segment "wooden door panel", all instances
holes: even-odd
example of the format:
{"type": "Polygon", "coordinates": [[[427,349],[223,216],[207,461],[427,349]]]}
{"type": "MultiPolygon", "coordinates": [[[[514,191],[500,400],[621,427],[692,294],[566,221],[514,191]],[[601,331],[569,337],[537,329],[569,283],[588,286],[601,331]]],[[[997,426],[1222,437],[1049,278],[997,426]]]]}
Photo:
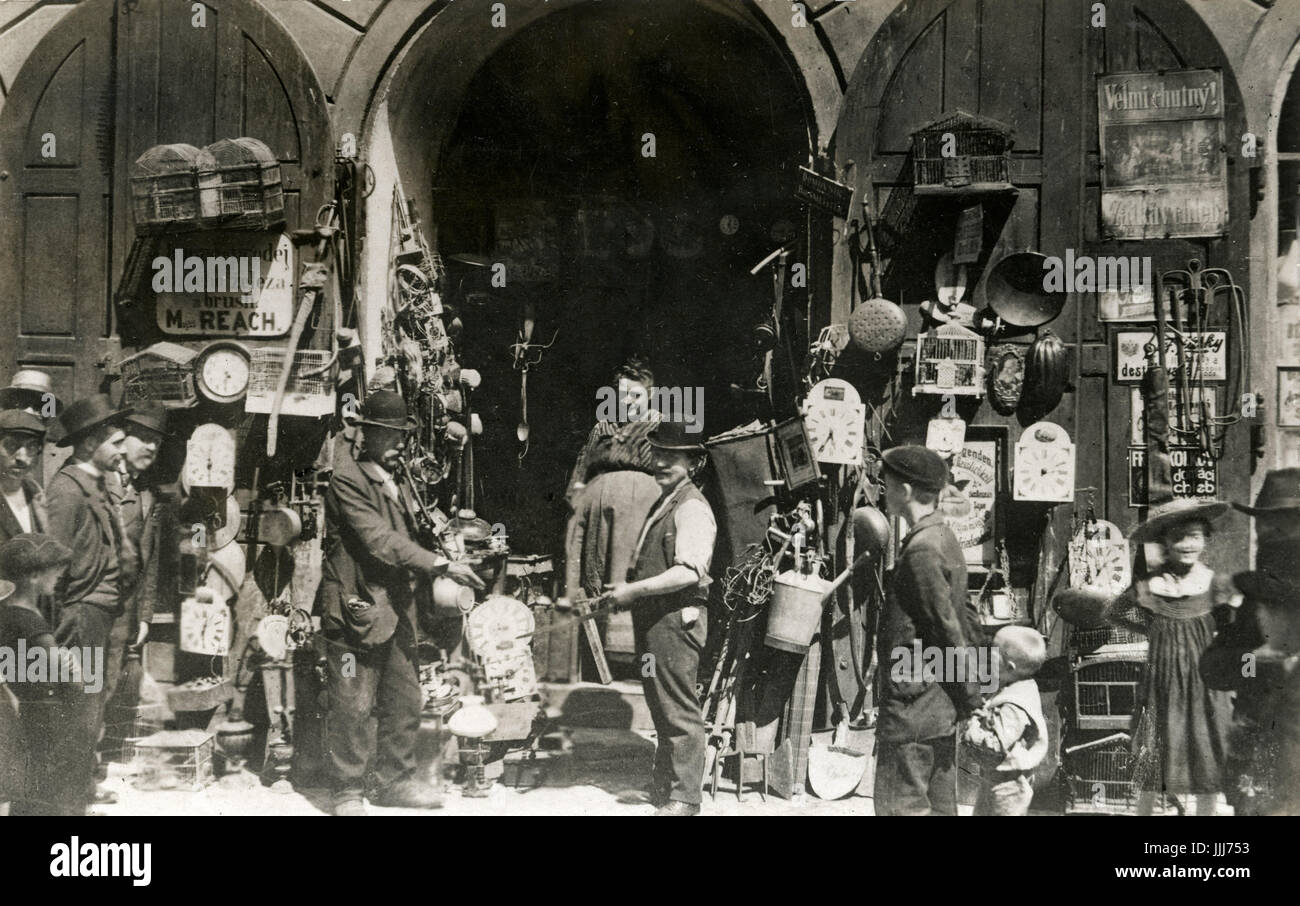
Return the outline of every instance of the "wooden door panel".
{"type": "Polygon", "coordinates": [[[1043,77],[1043,0],[985,0],[982,7],[979,60],[980,79],[978,113],[1011,125],[1015,128],[1015,152],[1036,152],[1041,150],[1043,77]]]}
{"type": "Polygon", "coordinates": [[[0,330],[0,375],[25,366],[42,368],[55,376],[60,392],[69,398],[92,392],[99,386],[98,357],[104,352],[109,320],[109,304],[105,222],[110,182],[107,157],[99,153],[111,144],[112,1],[91,0],[76,7],[37,44],[17,75],[0,117],[0,169],[5,175],[0,197],[0,308],[9,329],[0,330]]]}

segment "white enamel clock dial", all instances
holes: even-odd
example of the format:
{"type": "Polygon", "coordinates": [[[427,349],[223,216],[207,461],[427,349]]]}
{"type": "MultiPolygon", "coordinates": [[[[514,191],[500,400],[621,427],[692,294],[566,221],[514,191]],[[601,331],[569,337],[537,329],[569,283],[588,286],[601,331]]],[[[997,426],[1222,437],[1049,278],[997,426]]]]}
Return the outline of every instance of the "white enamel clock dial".
{"type": "Polygon", "coordinates": [[[249,353],[242,345],[234,342],[223,341],[211,344],[200,353],[195,365],[198,389],[207,398],[217,403],[226,404],[236,402],[246,394],[251,374],[249,353]]]}
{"type": "Polygon", "coordinates": [[[832,464],[856,464],[861,462],[864,444],[864,427],[866,407],[860,402],[860,396],[852,385],[840,379],[827,379],[814,386],[806,399],[803,410],[805,426],[814,455],[819,463],[832,464]]]}
{"type": "Polygon", "coordinates": [[[187,488],[202,487],[223,488],[228,494],[234,490],[235,465],[235,442],[229,431],[219,425],[208,423],[196,427],[188,442],[185,464],[182,475],[187,488]]]}
{"type": "Polygon", "coordinates": [[[492,596],[476,607],[467,618],[466,636],[471,650],[481,657],[498,656],[515,648],[528,645],[528,639],[519,637],[532,633],[535,628],[535,621],[531,610],[517,599],[506,596],[492,596]]]}
{"type": "Polygon", "coordinates": [[[1073,486],[1073,466],[1071,452],[1055,447],[1036,445],[1018,445],[1016,453],[1016,475],[1015,498],[1019,500],[1050,501],[1067,501],[1072,498],[1073,486]]]}

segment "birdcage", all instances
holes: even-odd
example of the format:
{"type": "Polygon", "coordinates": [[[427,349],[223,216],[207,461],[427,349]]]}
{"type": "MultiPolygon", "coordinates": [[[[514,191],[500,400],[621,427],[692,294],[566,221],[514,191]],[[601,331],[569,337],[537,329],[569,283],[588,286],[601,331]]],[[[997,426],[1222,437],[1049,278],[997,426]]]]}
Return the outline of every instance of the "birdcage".
{"type": "Polygon", "coordinates": [[[1144,667],[1143,661],[1129,656],[1092,655],[1078,658],[1073,668],[1075,726],[1084,730],[1129,728],[1137,706],[1137,689],[1144,667]]]}
{"type": "Polygon", "coordinates": [[[982,395],[984,390],[984,339],[974,332],[955,324],[945,324],[933,330],[919,334],[917,339],[915,380],[912,392],[933,394],[982,395]]]}
{"type": "Polygon", "coordinates": [[[132,164],[130,177],[136,232],[146,234],[199,229],[218,212],[218,205],[216,164],[208,150],[180,143],[153,146],[132,164]]]}
{"type": "Polygon", "coordinates": [[[1134,807],[1136,795],[1133,779],[1134,757],[1131,753],[1130,738],[1127,733],[1117,733],[1064,749],[1061,767],[1068,784],[1070,799],[1075,811],[1079,808],[1100,811],[1125,811],[1134,807]]]}
{"type": "Polygon", "coordinates": [[[131,405],[145,400],[158,402],[167,408],[185,408],[197,401],[192,364],[196,351],[172,342],[158,342],[140,352],[123,359],[118,367],[122,377],[126,404],[131,405]]]}
{"type": "Polygon", "coordinates": [[[256,139],[244,137],[235,139],[221,139],[205,149],[213,158],[217,179],[217,209],[215,214],[222,227],[260,230],[281,224],[285,220],[283,192],[279,161],[267,145],[256,139]]]}
{"type": "Polygon", "coordinates": [[[914,179],[913,193],[920,195],[954,195],[1011,191],[1012,187],[1010,176],[1012,129],[1003,122],[959,112],[926,126],[912,134],[912,148],[914,179]]]}
{"type": "Polygon", "coordinates": [[[125,747],[128,758],[134,769],[131,780],[132,785],[142,790],[179,790],[198,791],[214,780],[213,757],[215,746],[213,733],[199,730],[163,730],[125,747]]]}
{"type": "MultiPolygon", "coordinates": [[[[280,409],[282,415],[317,417],[334,414],[334,392],[337,357],[328,350],[297,350],[280,409]]],[[[245,401],[245,411],[249,413],[270,413],[285,357],[285,349],[281,347],[258,347],[250,351],[250,379],[245,401]]]]}

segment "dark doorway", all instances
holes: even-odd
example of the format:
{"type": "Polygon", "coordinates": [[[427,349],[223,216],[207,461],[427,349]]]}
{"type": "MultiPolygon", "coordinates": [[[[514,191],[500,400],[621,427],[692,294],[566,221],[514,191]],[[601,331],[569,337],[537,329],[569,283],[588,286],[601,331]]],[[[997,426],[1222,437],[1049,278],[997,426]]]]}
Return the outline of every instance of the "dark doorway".
{"type": "MultiPolygon", "coordinates": [[[[481,370],[485,380],[474,401],[485,425],[476,453],[478,509],[488,518],[508,521],[514,550],[541,551],[557,547],[566,512],[562,498],[567,476],[596,415],[596,393],[628,355],[646,358],[660,386],[703,389],[703,437],[767,413],[763,396],[734,389],[754,387],[762,366],[753,346],[753,327],[768,317],[773,305],[772,277],[748,273],[766,254],[788,240],[797,243],[791,261],[801,261],[806,211],[792,196],[797,168],[808,161],[808,129],[796,79],[780,52],[757,27],[683,1],[653,4],[589,4],[552,14],[500,48],[471,82],[436,172],[431,207],[439,252],[448,263],[447,302],[458,306],[464,323],[461,362],[481,370]],[[511,347],[528,312],[535,313],[534,343],[555,342],[527,373],[528,444],[516,440],[522,413],[521,378],[511,347]],[[505,264],[505,286],[491,286],[489,269],[469,270],[452,259],[465,252],[505,264]]],[[[791,327],[803,323],[806,293],[795,287],[785,293],[791,327]]],[[[806,337],[796,330],[794,352],[806,347],[806,337]]]]}

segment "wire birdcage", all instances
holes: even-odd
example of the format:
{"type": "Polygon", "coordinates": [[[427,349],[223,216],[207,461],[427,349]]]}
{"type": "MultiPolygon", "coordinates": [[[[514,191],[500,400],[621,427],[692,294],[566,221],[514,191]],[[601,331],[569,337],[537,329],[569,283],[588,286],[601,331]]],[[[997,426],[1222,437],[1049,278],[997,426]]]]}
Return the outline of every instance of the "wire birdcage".
{"type": "Polygon", "coordinates": [[[1130,727],[1137,706],[1137,691],[1144,667],[1143,661],[1138,659],[1101,657],[1082,657],[1073,668],[1075,724],[1080,729],[1121,729],[1130,727]]]}
{"type": "Polygon", "coordinates": [[[1132,780],[1135,759],[1131,752],[1131,740],[1127,734],[1119,733],[1066,749],[1062,761],[1063,772],[1067,781],[1072,802],[1105,811],[1128,810],[1134,806],[1136,797],[1135,785],[1132,780]]]}
{"type": "Polygon", "coordinates": [[[221,139],[204,149],[212,158],[216,173],[217,205],[216,215],[224,227],[242,227],[250,229],[266,229],[284,222],[284,199],[279,161],[267,145],[256,139],[244,137],[235,139],[221,139]]]}
{"type": "Polygon", "coordinates": [[[915,193],[937,195],[1008,191],[1012,188],[1010,174],[1011,149],[1013,142],[1011,128],[997,121],[959,112],[926,126],[912,134],[912,149],[915,193]]]}

